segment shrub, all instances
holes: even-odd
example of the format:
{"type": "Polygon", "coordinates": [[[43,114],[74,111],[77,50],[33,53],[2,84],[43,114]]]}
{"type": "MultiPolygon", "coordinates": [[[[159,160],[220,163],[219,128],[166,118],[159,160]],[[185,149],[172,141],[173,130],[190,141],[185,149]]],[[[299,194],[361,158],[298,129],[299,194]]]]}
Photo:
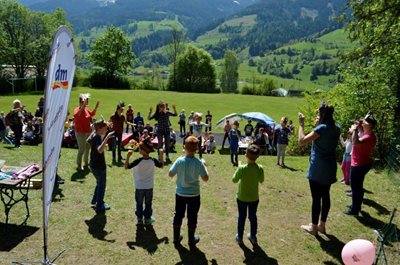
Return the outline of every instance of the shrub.
{"type": "Polygon", "coordinates": [[[93,72],[90,76],[89,78],[90,82],[90,86],[94,88],[106,88],[127,89],[131,89],[129,81],[126,77],[118,76],[109,76],[105,74],[102,72],[93,72]]]}

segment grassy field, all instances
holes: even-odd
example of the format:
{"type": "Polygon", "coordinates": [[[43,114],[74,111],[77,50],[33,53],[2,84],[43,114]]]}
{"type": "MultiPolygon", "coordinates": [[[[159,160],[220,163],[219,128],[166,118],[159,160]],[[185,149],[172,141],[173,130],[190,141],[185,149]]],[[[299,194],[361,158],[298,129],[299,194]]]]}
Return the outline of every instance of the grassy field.
{"type": "MultiPolygon", "coordinates": [[[[79,93],[91,93],[91,99],[88,105],[90,109],[94,107],[96,100],[100,101],[100,106],[97,112],[97,117],[103,116],[107,119],[111,114],[115,112],[116,105],[122,100],[127,104],[131,104],[136,112],[140,111],[145,118],[151,105],[154,110],[156,105],[159,100],[167,101],[170,105],[176,104],[178,113],[182,108],[186,110],[187,116],[192,110],[206,113],[209,109],[213,116],[214,125],[220,119],[226,115],[232,113],[242,113],[252,111],[257,111],[265,113],[277,121],[284,115],[294,120],[297,115],[299,106],[304,103],[302,98],[285,98],[224,94],[205,94],[183,93],[160,91],[126,90],[106,90],[86,88],[74,88],[72,92],[70,103],[70,111],[72,116],[73,109],[78,105],[79,93]]],[[[26,107],[28,111],[35,112],[40,95],[19,95],[17,96],[2,96],[0,99],[0,105],[3,111],[7,112],[11,108],[12,102],[15,98],[19,98],[26,107]]],[[[178,130],[178,117],[172,117],[171,122],[174,128],[178,130]]]]}
{"type": "MultiPolygon", "coordinates": [[[[275,167],[275,158],[270,156],[261,157],[258,162],[264,166],[266,179],[260,190],[260,203],[258,212],[260,249],[253,250],[247,239],[243,248],[239,247],[234,240],[236,225],[236,210],[235,194],[238,186],[230,181],[235,169],[231,166],[228,155],[224,152],[205,156],[210,176],[209,182],[201,184],[202,204],[199,216],[198,231],[202,237],[197,250],[189,251],[187,243],[187,227],[183,227],[184,239],[182,248],[175,249],[172,243],[172,222],[174,203],[174,181],[168,177],[168,167],[156,171],[154,194],[154,215],[157,220],[151,228],[144,229],[135,225],[134,206],[134,190],[132,174],[120,165],[111,165],[111,152],[105,152],[108,169],[106,200],[113,208],[104,215],[98,215],[89,207],[95,181],[91,173],[76,173],[76,149],[63,149],[58,172],[66,181],[57,191],[51,211],[49,231],[49,253],[53,254],[66,247],[67,251],[57,260],[57,264],[257,264],[304,265],[341,264],[340,251],[349,240],[361,238],[375,242],[373,230],[383,225],[393,207],[397,207],[400,200],[400,187],[390,180],[384,172],[371,171],[367,176],[365,186],[367,190],[362,216],[357,218],[347,216],[342,213],[350,199],[344,192],[345,186],[338,183],[333,185],[331,191],[332,205],[327,226],[328,235],[313,237],[302,231],[299,226],[310,222],[310,197],[308,183],[305,177],[308,165],[308,157],[287,157],[287,169],[275,167]]],[[[154,105],[160,99],[177,104],[179,109],[206,111],[209,107],[216,119],[230,112],[262,111],[277,119],[284,113],[293,118],[302,99],[292,98],[276,98],[233,95],[211,95],[142,91],[93,90],[86,88],[73,90],[71,106],[75,106],[80,92],[92,93],[91,107],[96,99],[102,101],[98,113],[106,115],[112,112],[118,101],[122,99],[144,113],[149,105],[154,105]]],[[[11,211],[8,232],[4,226],[4,214],[0,214],[0,264],[8,264],[12,259],[25,260],[37,260],[42,258],[42,211],[40,190],[31,190],[29,202],[31,213],[26,226],[18,226],[24,219],[26,213],[22,203],[16,205],[11,211]]],[[[24,146],[20,149],[14,149],[8,145],[0,144],[0,159],[6,160],[8,165],[22,166],[34,162],[41,164],[41,146],[24,146]]],[[[29,109],[37,103],[38,95],[18,96],[29,109]]],[[[12,97],[1,96],[0,103],[3,108],[11,105],[12,97]]],[[[183,154],[178,147],[178,153],[172,154],[172,160],[183,154]]],[[[240,156],[239,161],[245,162],[244,156],[240,156]]],[[[338,170],[338,179],[343,176],[338,170]]],[[[246,233],[250,226],[246,223],[246,233]]],[[[0,212],[4,209],[1,203],[0,212]]]]}

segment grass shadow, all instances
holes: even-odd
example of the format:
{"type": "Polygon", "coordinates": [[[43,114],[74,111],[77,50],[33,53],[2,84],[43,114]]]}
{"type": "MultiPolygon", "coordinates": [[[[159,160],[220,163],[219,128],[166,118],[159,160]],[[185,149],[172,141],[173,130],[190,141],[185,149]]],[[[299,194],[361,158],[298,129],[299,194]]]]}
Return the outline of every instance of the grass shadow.
{"type": "MultiPolygon", "coordinates": [[[[361,216],[356,216],[355,218],[362,224],[367,227],[369,227],[374,230],[380,229],[386,225],[386,222],[374,218],[369,214],[367,212],[361,211],[361,216]]],[[[396,228],[396,234],[399,235],[400,235],[400,230],[397,226],[396,228]]],[[[372,231],[371,232],[372,234],[372,231]]]]}
{"type": "Polygon", "coordinates": [[[105,239],[106,236],[112,233],[105,230],[105,226],[107,222],[107,218],[105,213],[97,213],[93,218],[89,220],[85,220],[85,222],[88,227],[88,232],[95,238],[99,240],[109,242],[114,244],[115,240],[111,240],[105,239]]]}
{"type": "Polygon", "coordinates": [[[79,170],[75,172],[71,175],[71,181],[76,182],[84,183],[83,182],[83,181],[85,178],[90,172],[91,171],[87,168],[83,169],[85,170],[79,170]]]}
{"type": "Polygon", "coordinates": [[[218,151],[220,155],[230,155],[230,149],[228,148],[224,148],[222,149],[223,148],[216,150],[218,151]]]}
{"type": "Polygon", "coordinates": [[[274,258],[268,256],[265,252],[259,245],[255,245],[253,246],[253,250],[249,249],[246,245],[242,244],[239,245],[243,251],[245,258],[246,259],[242,262],[245,264],[252,265],[278,265],[278,261],[274,258]]]}
{"type": "Polygon", "coordinates": [[[145,225],[137,225],[136,234],[136,241],[129,241],[126,243],[127,245],[130,249],[135,250],[135,246],[140,247],[146,250],[151,255],[152,255],[157,251],[158,247],[158,245],[162,243],[167,244],[168,244],[168,237],[164,237],[160,239],[157,236],[153,226],[151,225],[143,226],[145,225]]]}
{"type": "Polygon", "coordinates": [[[367,194],[375,194],[373,192],[368,190],[364,188],[364,193],[367,194]]]}
{"type": "Polygon", "coordinates": [[[5,223],[0,223],[0,252],[3,251],[9,252],[10,251],[27,238],[34,234],[35,232],[39,230],[39,227],[35,227],[26,225],[22,225],[10,224],[6,225],[5,223]]]}
{"type": "Polygon", "coordinates": [[[61,189],[59,184],[56,183],[54,186],[54,187],[52,195],[52,202],[58,202],[62,200],[65,196],[63,193],[63,189],[61,189]]]}
{"type": "MultiPolygon", "coordinates": [[[[320,244],[321,248],[322,249],[328,254],[332,257],[336,259],[341,265],[342,263],[341,252],[342,250],[345,245],[346,244],[338,239],[338,238],[333,235],[326,234],[327,239],[329,240],[326,240],[319,235],[316,236],[316,237],[320,244]]],[[[326,264],[334,264],[336,263],[328,262],[323,263],[326,264]]]]}
{"type": "Polygon", "coordinates": [[[290,167],[286,165],[282,168],[285,169],[287,169],[293,172],[302,171],[302,170],[297,169],[290,167]]]}
{"type": "MultiPolygon", "coordinates": [[[[188,249],[183,246],[179,244],[175,246],[175,247],[178,252],[180,256],[181,261],[175,264],[178,265],[184,265],[188,264],[195,265],[207,265],[208,263],[205,253],[195,246],[188,249]]],[[[217,263],[215,259],[213,259],[212,261],[211,259],[211,264],[215,264],[216,265],[217,263]]]]}
{"type": "Polygon", "coordinates": [[[376,209],[378,213],[378,215],[388,215],[392,212],[388,210],[388,209],[374,201],[366,198],[363,199],[363,204],[367,205],[376,209]]]}

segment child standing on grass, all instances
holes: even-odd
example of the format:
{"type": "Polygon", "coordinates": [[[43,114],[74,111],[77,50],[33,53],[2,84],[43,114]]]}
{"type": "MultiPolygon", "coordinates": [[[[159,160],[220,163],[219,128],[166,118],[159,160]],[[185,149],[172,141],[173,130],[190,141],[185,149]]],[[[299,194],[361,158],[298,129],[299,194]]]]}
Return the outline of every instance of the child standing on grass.
{"type": "Polygon", "coordinates": [[[207,128],[210,125],[203,122],[202,121],[202,113],[196,112],[194,115],[194,122],[190,123],[192,124],[189,124],[193,126],[193,130],[192,132],[193,136],[197,137],[199,141],[198,144],[199,158],[202,159],[202,155],[203,151],[202,146],[202,138],[203,128],[207,128]]]}
{"type": "Polygon", "coordinates": [[[90,160],[90,169],[95,177],[96,179],[96,185],[92,199],[91,205],[95,207],[96,213],[104,213],[105,211],[110,209],[110,206],[104,202],[104,198],[106,187],[106,165],[104,151],[107,143],[110,138],[114,136],[114,131],[107,133],[108,126],[104,120],[101,120],[94,123],[94,128],[95,132],[87,139],[88,143],[91,145],[90,160]]]}
{"type": "Polygon", "coordinates": [[[229,133],[230,138],[229,145],[230,143],[230,148],[231,162],[233,165],[234,166],[238,166],[238,158],[239,146],[239,142],[241,135],[240,131],[238,130],[239,126],[239,122],[237,121],[236,120],[233,124],[232,128],[229,133]]]}
{"type": "Polygon", "coordinates": [[[343,148],[345,148],[345,153],[344,151],[341,167],[344,176],[341,182],[347,185],[350,185],[350,168],[351,160],[352,140],[352,134],[350,130],[347,133],[347,137],[344,141],[342,137],[340,137],[340,141],[343,148]]]}
{"type": "Polygon", "coordinates": [[[238,216],[236,242],[239,244],[243,244],[243,236],[247,211],[248,213],[248,217],[250,221],[250,233],[247,234],[247,237],[253,245],[257,245],[257,218],[256,214],[259,201],[258,185],[264,181],[264,171],[262,166],[257,164],[256,161],[260,154],[260,148],[254,144],[250,144],[246,151],[247,164],[239,166],[232,178],[233,183],[239,182],[239,185],[237,194],[238,216]]]}
{"type": "Polygon", "coordinates": [[[274,141],[276,142],[277,150],[277,158],[276,165],[278,166],[285,167],[285,162],[284,164],[286,149],[289,142],[289,136],[291,132],[289,128],[287,126],[288,118],[286,117],[282,117],[280,123],[280,127],[276,128],[275,130],[275,134],[274,141]]]}
{"type": "Polygon", "coordinates": [[[156,219],[152,216],[152,205],[154,182],[154,171],[155,167],[162,168],[163,164],[158,160],[149,156],[149,154],[153,149],[153,147],[150,138],[146,138],[141,142],[139,144],[139,152],[143,157],[138,158],[131,163],[129,163],[129,159],[133,153],[133,150],[129,150],[126,157],[125,164],[125,169],[129,169],[133,168],[133,172],[135,185],[135,191],[136,209],[135,213],[137,218],[137,224],[142,225],[143,223],[147,225],[151,225],[156,219]],[[146,205],[143,211],[143,203],[146,205]]]}
{"type": "Polygon", "coordinates": [[[183,237],[180,233],[182,222],[186,212],[188,223],[188,241],[190,248],[200,241],[199,235],[195,234],[197,223],[198,214],[200,207],[200,183],[199,178],[206,182],[209,178],[206,166],[198,159],[194,156],[198,146],[198,138],[190,135],[185,141],[184,149],[185,148],[186,155],[177,159],[169,170],[169,175],[171,178],[177,175],[176,184],[175,209],[173,224],[173,241],[175,245],[179,245],[183,237]]]}

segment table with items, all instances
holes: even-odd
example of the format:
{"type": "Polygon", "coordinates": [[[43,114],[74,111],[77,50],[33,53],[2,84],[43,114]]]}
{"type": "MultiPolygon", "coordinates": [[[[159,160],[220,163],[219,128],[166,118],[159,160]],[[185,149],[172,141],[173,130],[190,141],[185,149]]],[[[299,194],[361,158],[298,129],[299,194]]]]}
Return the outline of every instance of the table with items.
{"type": "Polygon", "coordinates": [[[9,214],[12,207],[16,204],[22,201],[25,203],[27,213],[26,218],[24,222],[25,223],[30,215],[29,211],[28,202],[29,198],[28,196],[31,180],[35,176],[36,176],[42,172],[37,164],[32,164],[25,167],[18,167],[3,165],[0,169],[0,198],[5,208],[6,222],[5,222],[7,226],[9,219],[9,214]]]}

